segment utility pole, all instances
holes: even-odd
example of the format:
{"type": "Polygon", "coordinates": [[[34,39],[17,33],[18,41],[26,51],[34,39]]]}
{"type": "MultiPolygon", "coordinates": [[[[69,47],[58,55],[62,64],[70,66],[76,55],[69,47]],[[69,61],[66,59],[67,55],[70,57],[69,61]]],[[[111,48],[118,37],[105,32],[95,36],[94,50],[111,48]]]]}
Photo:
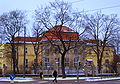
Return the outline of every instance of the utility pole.
{"type": "Polygon", "coordinates": [[[24,54],[23,65],[23,78],[25,78],[26,66],[26,45],[25,44],[26,44],[25,40],[27,39],[25,39],[26,35],[26,27],[24,27],[24,54]]]}

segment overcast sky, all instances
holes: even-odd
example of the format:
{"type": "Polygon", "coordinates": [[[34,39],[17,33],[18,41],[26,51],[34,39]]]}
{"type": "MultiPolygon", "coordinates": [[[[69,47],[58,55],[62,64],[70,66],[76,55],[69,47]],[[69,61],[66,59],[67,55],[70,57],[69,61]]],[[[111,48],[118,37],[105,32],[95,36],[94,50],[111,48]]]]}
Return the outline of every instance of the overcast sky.
{"type": "MultiPolygon", "coordinates": [[[[116,13],[120,14],[119,10],[120,8],[120,0],[62,0],[64,1],[73,2],[73,8],[76,8],[81,10],[85,9],[83,10],[92,10],[102,8],[108,7],[112,7],[112,6],[115,8],[111,8],[105,9],[102,11],[109,14],[112,13],[116,13]],[[119,7],[115,7],[113,6],[118,6],[119,4],[119,7]]],[[[55,0],[0,0],[0,13],[1,15],[4,11],[5,12],[17,9],[23,10],[32,11],[38,7],[42,5],[43,5],[43,6],[48,4],[50,2],[55,0]]]]}
{"type": "MultiPolygon", "coordinates": [[[[62,1],[67,1],[73,3],[72,6],[74,9],[78,9],[80,12],[80,10],[89,11],[86,13],[93,13],[99,11],[95,9],[101,9],[102,7],[102,13],[107,14],[118,14],[119,18],[120,16],[120,0],[64,0],[62,1]]],[[[34,14],[35,13],[33,13],[36,8],[42,6],[40,5],[44,6],[48,4],[50,2],[55,1],[53,0],[0,0],[0,15],[5,12],[6,12],[18,9],[19,10],[23,10],[27,11],[27,14],[30,15],[29,17],[32,17],[30,16],[34,14]]]]}

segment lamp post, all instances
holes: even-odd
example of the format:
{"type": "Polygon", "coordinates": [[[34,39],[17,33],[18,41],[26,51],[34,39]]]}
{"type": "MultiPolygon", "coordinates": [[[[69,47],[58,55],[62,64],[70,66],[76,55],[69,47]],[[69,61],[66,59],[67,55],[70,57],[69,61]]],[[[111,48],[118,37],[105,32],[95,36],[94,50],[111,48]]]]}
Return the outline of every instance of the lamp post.
{"type": "Polygon", "coordinates": [[[26,66],[26,47],[25,43],[26,31],[26,27],[24,27],[24,52],[23,65],[23,78],[25,78],[26,66]]]}

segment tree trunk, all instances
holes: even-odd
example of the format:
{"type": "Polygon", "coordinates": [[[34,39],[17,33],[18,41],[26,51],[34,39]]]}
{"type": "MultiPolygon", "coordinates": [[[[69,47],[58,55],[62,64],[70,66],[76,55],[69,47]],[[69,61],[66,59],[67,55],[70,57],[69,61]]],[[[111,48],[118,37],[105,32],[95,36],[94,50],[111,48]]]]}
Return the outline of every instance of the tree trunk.
{"type": "Polygon", "coordinates": [[[18,48],[17,46],[17,50],[16,54],[17,52],[16,59],[16,63],[17,73],[19,73],[19,67],[18,63],[19,59],[18,52],[18,48]]]}
{"type": "Polygon", "coordinates": [[[100,60],[98,63],[98,73],[101,73],[101,67],[102,69],[101,65],[102,65],[100,60]]]}
{"type": "Polygon", "coordinates": [[[15,74],[16,62],[15,50],[14,49],[14,44],[12,44],[12,54],[13,66],[13,73],[15,74]]]}
{"type": "Polygon", "coordinates": [[[36,51],[36,55],[35,53],[36,56],[35,63],[34,73],[36,74],[37,73],[38,61],[38,55],[36,51]]]}
{"type": "Polygon", "coordinates": [[[62,77],[65,78],[66,77],[65,70],[65,66],[64,61],[65,53],[63,53],[61,59],[61,63],[62,73],[62,77]]]}
{"type": "Polygon", "coordinates": [[[19,73],[19,69],[18,60],[19,60],[17,55],[16,62],[17,73],[19,73]]]}
{"type": "Polygon", "coordinates": [[[105,42],[103,45],[102,51],[100,55],[100,57],[98,63],[98,73],[101,73],[102,65],[103,54],[105,47],[105,42]]]}
{"type": "Polygon", "coordinates": [[[15,48],[14,39],[14,35],[12,38],[11,45],[12,49],[12,53],[11,56],[12,54],[13,66],[13,74],[16,74],[16,55],[15,48]]]}

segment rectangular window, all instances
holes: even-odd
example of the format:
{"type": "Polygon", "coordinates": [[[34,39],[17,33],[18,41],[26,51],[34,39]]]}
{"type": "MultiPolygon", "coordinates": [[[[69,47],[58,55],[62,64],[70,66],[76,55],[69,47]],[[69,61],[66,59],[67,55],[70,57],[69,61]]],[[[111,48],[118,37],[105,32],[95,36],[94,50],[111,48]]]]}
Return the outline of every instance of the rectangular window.
{"type": "Polygon", "coordinates": [[[65,66],[69,66],[69,58],[65,58],[65,66]]]}
{"type": "Polygon", "coordinates": [[[50,67],[50,63],[48,62],[46,62],[45,65],[46,68],[49,68],[50,67]]]}
{"type": "Polygon", "coordinates": [[[75,56],[74,59],[74,66],[78,66],[79,62],[79,56],[75,56]]]}
{"type": "Polygon", "coordinates": [[[59,67],[60,65],[60,58],[55,58],[55,63],[56,61],[59,67]]]}
{"type": "Polygon", "coordinates": [[[91,54],[92,54],[92,50],[90,48],[88,53],[91,54]]]}
{"type": "Polygon", "coordinates": [[[49,58],[46,58],[45,56],[45,67],[46,69],[50,67],[50,65],[49,58]]]}
{"type": "Polygon", "coordinates": [[[74,62],[78,62],[79,60],[79,56],[75,56],[74,58],[74,62]]]}
{"type": "Polygon", "coordinates": [[[45,54],[49,54],[49,49],[45,49],[45,53],[44,51],[45,54]]]}
{"type": "Polygon", "coordinates": [[[108,50],[105,51],[106,53],[107,56],[109,52],[108,50]]]}
{"type": "Polygon", "coordinates": [[[59,58],[55,58],[55,61],[58,62],[59,60],[59,58]]]}
{"type": "Polygon", "coordinates": [[[74,49],[74,54],[78,54],[78,49],[74,49]]]}
{"type": "Polygon", "coordinates": [[[59,49],[57,48],[55,48],[54,52],[57,53],[59,52],[59,49]]]}
{"type": "Polygon", "coordinates": [[[43,48],[43,53],[45,54],[49,54],[49,46],[48,45],[44,45],[43,48]]]}

